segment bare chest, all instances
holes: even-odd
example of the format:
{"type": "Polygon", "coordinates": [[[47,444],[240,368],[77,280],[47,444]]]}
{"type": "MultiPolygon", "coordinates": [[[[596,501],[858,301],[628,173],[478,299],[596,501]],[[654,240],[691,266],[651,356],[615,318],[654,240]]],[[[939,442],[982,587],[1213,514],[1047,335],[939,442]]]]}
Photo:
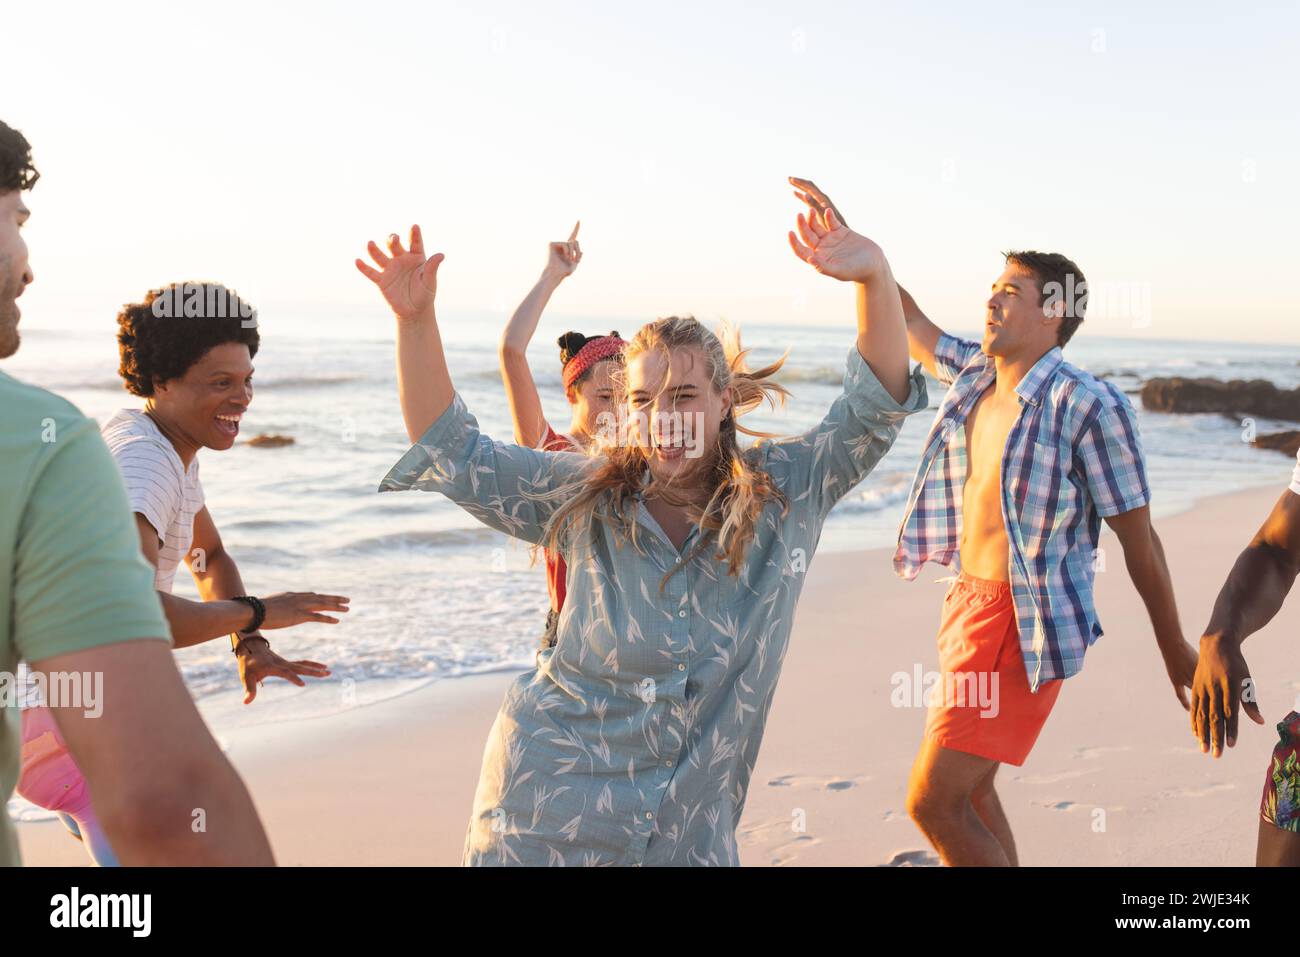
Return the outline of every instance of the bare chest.
{"type": "Polygon", "coordinates": [[[1009,434],[1020,414],[1021,406],[1018,397],[1012,393],[1009,399],[999,399],[992,388],[979,398],[967,419],[966,432],[968,471],[968,481],[1000,481],[1001,463],[1009,434]]]}

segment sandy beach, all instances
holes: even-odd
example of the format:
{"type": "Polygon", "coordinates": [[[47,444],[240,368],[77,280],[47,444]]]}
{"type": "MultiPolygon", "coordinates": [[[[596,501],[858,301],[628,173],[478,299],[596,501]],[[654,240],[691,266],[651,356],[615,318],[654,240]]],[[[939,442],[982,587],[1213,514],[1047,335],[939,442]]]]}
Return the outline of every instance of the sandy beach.
{"type": "MultiPolygon", "coordinates": [[[[1165,675],[1145,611],[1123,567],[1119,545],[1107,531],[1102,538],[1107,565],[1098,576],[1097,603],[1105,634],[1088,654],[1084,672],[1069,681],[1027,765],[1001,768],[997,784],[1025,865],[1253,865],[1259,799],[1276,723],[1300,698],[1300,596],[1245,645],[1267,724],[1259,727],[1244,719],[1239,744],[1217,761],[1200,753],[1165,675]]],[[[904,809],[905,783],[924,725],[924,707],[892,706],[893,676],[937,669],[935,634],[947,570],[931,565],[911,584],[893,576],[887,550],[820,554],[812,564],[740,829],[744,865],[888,865],[937,863],[904,809]]],[[[246,780],[282,865],[458,865],[484,742],[511,673],[441,681],[393,700],[321,718],[246,728],[220,735],[228,756],[246,780]]],[[[1195,643],[1229,567],[1283,490],[1290,465],[1278,457],[1278,485],[1219,496],[1156,523],[1170,563],[1185,634],[1195,643]]],[[[17,825],[25,864],[85,867],[88,857],[56,821],[17,825]]]]}

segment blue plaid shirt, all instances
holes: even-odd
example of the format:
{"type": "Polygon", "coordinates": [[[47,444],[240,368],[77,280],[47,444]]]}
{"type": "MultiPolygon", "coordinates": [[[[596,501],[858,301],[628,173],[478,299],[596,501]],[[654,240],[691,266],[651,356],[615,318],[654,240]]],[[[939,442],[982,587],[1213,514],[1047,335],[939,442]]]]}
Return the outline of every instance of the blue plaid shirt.
{"type": "MultiPolygon", "coordinates": [[[[1023,408],[1008,436],[1002,462],[1002,505],[1009,546],[1009,575],[1026,672],[1033,691],[1044,681],[1070,677],[1081,670],[1086,649],[1103,634],[1091,596],[1101,520],[1147,505],[1150,498],[1134,410],[1122,391],[1063,360],[1060,348],[1052,348],[1031,369],[1015,389],[1023,408]]],[[[943,333],[935,349],[937,380],[949,387],[926,441],[901,527],[893,565],[900,576],[913,580],[927,560],[960,569],[961,496],[967,475],[966,419],[982,394],[996,382],[995,364],[976,343],[943,333]]]]}

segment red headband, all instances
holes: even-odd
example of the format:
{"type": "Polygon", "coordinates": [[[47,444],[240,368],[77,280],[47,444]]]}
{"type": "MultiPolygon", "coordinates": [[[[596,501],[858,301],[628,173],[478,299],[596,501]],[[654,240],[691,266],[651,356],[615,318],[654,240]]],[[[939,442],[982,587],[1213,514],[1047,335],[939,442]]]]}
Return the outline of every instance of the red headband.
{"type": "Polygon", "coordinates": [[[604,336],[591,339],[563,367],[563,385],[567,390],[580,376],[597,363],[620,353],[627,342],[616,336],[604,336]]]}

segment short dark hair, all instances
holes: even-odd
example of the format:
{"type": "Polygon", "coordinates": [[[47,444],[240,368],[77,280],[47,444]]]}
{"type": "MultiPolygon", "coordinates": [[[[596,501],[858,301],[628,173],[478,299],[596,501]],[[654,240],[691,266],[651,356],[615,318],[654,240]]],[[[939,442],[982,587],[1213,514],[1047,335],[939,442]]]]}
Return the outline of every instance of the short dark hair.
{"type": "Polygon", "coordinates": [[[124,305],[117,316],[120,363],[119,373],[130,393],[141,397],[153,396],[157,384],[181,377],[212,348],[228,343],[244,343],[252,357],[256,355],[260,341],[255,312],[232,291],[216,283],[177,283],[163,289],[151,291],[143,302],[124,305]],[[187,307],[183,310],[175,305],[183,301],[187,307]]]}
{"type": "Polygon", "coordinates": [[[1065,346],[1083,321],[1087,302],[1087,286],[1086,279],[1080,268],[1072,260],[1058,253],[1049,253],[1027,250],[1023,251],[1011,251],[1004,253],[1006,264],[1018,266],[1032,273],[1038,282],[1040,290],[1040,306],[1048,300],[1048,285],[1056,284],[1051,297],[1058,300],[1064,298],[1067,291],[1073,294],[1066,302],[1066,311],[1058,328],[1058,345],[1065,346]]]}
{"type": "Polygon", "coordinates": [[[31,146],[23,134],[0,121],[0,193],[30,190],[41,176],[32,163],[31,146]]]}

